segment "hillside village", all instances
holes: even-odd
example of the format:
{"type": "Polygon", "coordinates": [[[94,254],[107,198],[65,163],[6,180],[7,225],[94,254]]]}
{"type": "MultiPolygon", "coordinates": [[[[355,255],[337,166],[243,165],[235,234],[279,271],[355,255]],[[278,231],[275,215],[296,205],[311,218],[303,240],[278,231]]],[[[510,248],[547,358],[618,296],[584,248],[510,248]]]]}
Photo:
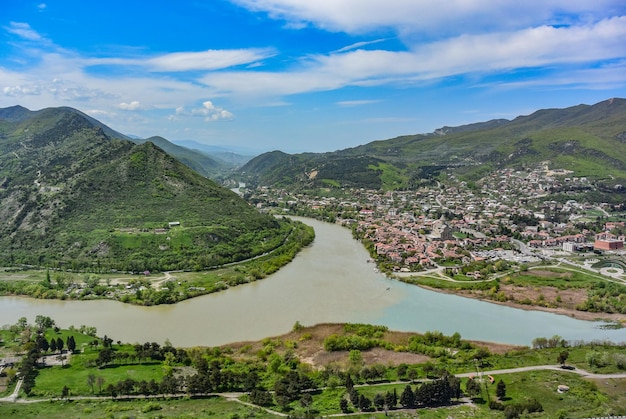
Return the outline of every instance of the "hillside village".
{"type": "Polygon", "coordinates": [[[625,223],[624,206],[577,200],[584,193],[595,190],[593,182],[583,177],[573,177],[571,172],[550,168],[549,163],[545,162],[535,169],[522,171],[507,169],[497,171],[475,183],[462,181],[452,174],[448,174],[440,181],[433,181],[414,191],[330,190],[314,195],[261,187],[247,193],[248,199],[263,211],[277,211],[289,214],[313,216],[352,227],[356,237],[372,243],[379,266],[395,272],[413,272],[444,267],[452,274],[464,273],[477,279],[483,275],[479,272],[464,269],[474,262],[503,260],[522,264],[536,262],[546,258],[587,255],[586,266],[598,262],[601,254],[624,264],[625,223]]]}

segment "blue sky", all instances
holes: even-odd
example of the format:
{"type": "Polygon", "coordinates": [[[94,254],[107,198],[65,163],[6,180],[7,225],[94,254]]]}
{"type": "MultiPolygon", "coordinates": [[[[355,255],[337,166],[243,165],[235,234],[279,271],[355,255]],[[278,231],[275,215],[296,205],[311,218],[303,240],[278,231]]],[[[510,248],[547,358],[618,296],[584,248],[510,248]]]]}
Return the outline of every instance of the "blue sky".
{"type": "Polygon", "coordinates": [[[2,0],[0,4],[0,108],[19,104],[33,110],[56,106],[70,106],[83,111],[121,132],[142,137],[159,135],[171,140],[193,140],[207,144],[266,151],[279,149],[287,152],[332,151],[400,135],[430,132],[444,125],[452,126],[498,118],[510,119],[539,109],[595,103],[613,97],[626,97],[626,2],[622,0],[257,0],[101,1],[55,0],[46,1],[2,0]]]}

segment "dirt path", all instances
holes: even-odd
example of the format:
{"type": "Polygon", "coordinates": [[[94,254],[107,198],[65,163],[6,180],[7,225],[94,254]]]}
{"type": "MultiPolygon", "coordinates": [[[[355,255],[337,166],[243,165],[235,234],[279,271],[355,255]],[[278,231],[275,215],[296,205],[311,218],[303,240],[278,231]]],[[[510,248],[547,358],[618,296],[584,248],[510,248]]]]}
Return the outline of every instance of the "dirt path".
{"type": "MultiPolygon", "coordinates": [[[[530,366],[505,369],[481,371],[482,375],[498,375],[532,371],[549,370],[577,374],[586,378],[597,379],[626,379],[626,373],[606,374],[598,374],[575,368],[571,369],[563,368],[559,365],[540,365],[536,366],[530,366]]],[[[22,381],[20,379],[12,395],[4,398],[0,398],[0,402],[34,403],[41,402],[46,402],[51,399],[18,399],[17,396],[21,387],[22,381]]],[[[244,393],[212,393],[209,395],[219,396],[229,400],[253,407],[258,408],[259,406],[239,400],[244,393]]],[[[117,398],[120,400],[135,399],[158,398],[166,397],[168,395],[156,395],[152,396],[139,395],[135,396],[124,396],[117,398]]],[[[96,396],[78,396],[70,398],[74,400],[111,400],[109,396],[102,397],[96,396]]],[[[477,375],[475,372],[455,374],[455,376],[464,378],[477,375]]],[[[263,409],[270,413],[279,416],[286,416],[288,415],[268,409],[263,409]]],[[[406,381],[396,381],[398,382],[385,383],[386,385],[399,384],[406,384],[406,381]]],[[[370,384],[364,384],[357,387],[364,387],[371,386],[370,384]]],[[[175,397],[181,397],[184,395],[169,395],[175,397]]]]}

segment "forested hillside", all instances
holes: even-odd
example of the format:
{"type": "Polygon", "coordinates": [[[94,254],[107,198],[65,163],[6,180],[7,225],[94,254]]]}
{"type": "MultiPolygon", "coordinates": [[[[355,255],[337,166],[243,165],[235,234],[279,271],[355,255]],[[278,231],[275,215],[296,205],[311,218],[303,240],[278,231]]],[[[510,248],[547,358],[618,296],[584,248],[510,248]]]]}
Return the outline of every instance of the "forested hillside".
{"type": "Polygon", "coordinates": [[[70,108],[52,108],[36,112],[17,107],[0,110],[0,265],[22,264],[92,270],[115,269],[134,271],[176,269],[200,269],[254,256],[280,246],[291,228],[269,216],[259,214],[235,194],[193,171],[150,142],[139,145],[115,136],[115,132],[70,108]]]}

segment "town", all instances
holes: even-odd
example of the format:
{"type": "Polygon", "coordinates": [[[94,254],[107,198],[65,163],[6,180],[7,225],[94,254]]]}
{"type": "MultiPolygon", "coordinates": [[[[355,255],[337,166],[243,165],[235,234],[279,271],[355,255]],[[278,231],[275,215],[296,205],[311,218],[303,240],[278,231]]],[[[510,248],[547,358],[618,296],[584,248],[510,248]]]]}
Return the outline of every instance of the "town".
{"type": "MultiPolygon", "coordinates": [[[[353,189],[327,189],[311,194],[263,187],[248,189],[245,197],[262,211],[309,216],[351,227],[355,237],[371,245],[371,252],[379,268],[389,273],[413,273],[443,268],[450,276],[461,274],[478,280],[485,276],[485,270],[471,270],[474,263],[502,261],[519,265],[557,259],[624,281],[625,206],[579,200],[596,186],[586,178],[572,176],[572,172],[550,168],[547,161],[532,170],[499,170],[476,182],[463,181],[453,174],[443,174],[437,180],[427,181],[417,190],[387,192],[353,189]]],[[[502,269],[502,262],[491,273],[502,269]]]]}

